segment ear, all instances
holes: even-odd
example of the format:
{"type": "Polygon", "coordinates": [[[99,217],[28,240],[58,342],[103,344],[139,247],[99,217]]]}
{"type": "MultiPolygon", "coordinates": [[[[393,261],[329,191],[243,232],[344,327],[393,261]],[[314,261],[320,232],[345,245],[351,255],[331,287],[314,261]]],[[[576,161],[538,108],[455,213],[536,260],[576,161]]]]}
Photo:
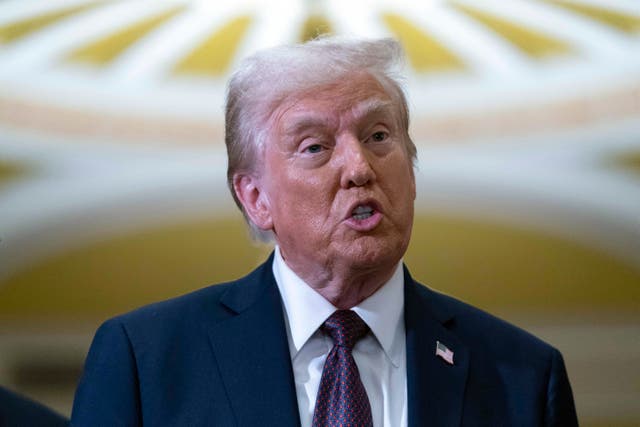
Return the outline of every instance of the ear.
{"type": "Polygon", "coordinates": [[[236,174],[233,178],[233,185],[236,195],[243,206],[246,214],[253,223],[260,229],[267,231],[273,229],[273,223],[270,210],[270,206],[267,194],[263,191],[258,178],[252,175],[236,174]]]}

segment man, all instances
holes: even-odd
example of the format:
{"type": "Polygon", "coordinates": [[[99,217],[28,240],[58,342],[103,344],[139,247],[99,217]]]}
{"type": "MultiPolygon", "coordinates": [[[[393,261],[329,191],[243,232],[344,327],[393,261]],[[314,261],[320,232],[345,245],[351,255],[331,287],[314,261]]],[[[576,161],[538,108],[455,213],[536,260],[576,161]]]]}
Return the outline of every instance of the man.
{"type": "Polygon", "coordinates": [[[399,427],[414,426],[577,426],[572,394],[560,352],[520,330],[467,305],[417,284],[401,263],[411,235],[416,188],[413,170],[416,150],[408,134],[408,110],[404,95],[393,76],[402,50],[392,40],[350,41],[329,38],[260,52],[245,60],[230,81],[226,108],[226,141],[229,159],[228,178],[232,194],[256,236],[276,242],[275,254],[247,277],[129,313],[106,322],[96,334],[76,396],[72,420],[74,426],[126,425],[305,426],[344,425],[399,427]]]}

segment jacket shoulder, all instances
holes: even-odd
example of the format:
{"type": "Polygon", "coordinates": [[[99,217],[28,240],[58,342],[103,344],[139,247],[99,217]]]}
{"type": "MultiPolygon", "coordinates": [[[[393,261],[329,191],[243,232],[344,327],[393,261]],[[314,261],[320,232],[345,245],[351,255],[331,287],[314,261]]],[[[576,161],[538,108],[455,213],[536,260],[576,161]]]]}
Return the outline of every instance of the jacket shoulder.
{"type": "Polygon", "coordinates": [[[145,305],[130,312],[116,316],[106,321],[103,326],[117,324],[121,325],[132,339],[139,336],[178,333],[186,328],[194,332],[208,324],[219,322],[229,317],[235,313],[234,308],[238,307],[237,301],[241,301],[245,304],[252,304],[267,287],[269,278],[272,278],[271,265],[268,260],[246,276],[239,279],[208,286],[189,293],[166,300],[145,305]]]}
{"type": "Polygon", "coordinates": [[[546,364],[557,350],[548,343],[519,327],[468,303],[431,289],[421,284],[414,282],[422,300],[426,302],[444,326],[466,343],[477,353],[484,353],[502,359],[539,360],[546,364]]]}

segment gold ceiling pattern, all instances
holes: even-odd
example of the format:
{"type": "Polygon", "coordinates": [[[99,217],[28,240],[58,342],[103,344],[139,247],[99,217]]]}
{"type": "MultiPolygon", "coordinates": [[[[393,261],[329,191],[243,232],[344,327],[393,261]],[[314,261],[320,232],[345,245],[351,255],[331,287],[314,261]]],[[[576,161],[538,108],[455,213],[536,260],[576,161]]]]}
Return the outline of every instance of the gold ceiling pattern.
{"type": "Polygon", "coordinates": [[[459,4],[454,4],[455,8],[487,27],[512,44],[520,51],[533,58],[543,58],[556,55],[569,53],[571,49],[567,44],[557,39],[539,32],[494,16],[479,9],[459,4]]]}
{"type": "Polygon", "coordinates": [[[615,30],[621,31],[630,34],[634,34],[640,32],[640,17],[625,14],[609,9],[588,4],[581,3],[577,3],[573,1],[553,0],[539,0],[545,1],[552,5],[564,8],[570,12],[576,13],[588,19],[594,20],[615,30]]]}
{"type": "Polygon", "coordinates": [[[0,26],[0,42],[9,43],[17,41],[49,26],[56,24],[65,19],[89,10],[105,2],[89,2],[84,4],[71,7],[67,7],[42,13],[35,16],[23,19],[17,20],[6,25],[0,26]]]}
{"type": "Polygon", "coordinates": [[[164,12],[158,15],[139,21],[134,24],[114,32],[103,38],[79,47],[69,55],[69,60],[98,65],[105,65],[113,61],[128,48],[158,27],[184,10],[184,7],[179,7],[164,12]]]}
{"type": "Polygon", "coordinates": [[[413,69],[419,72],[456,70],[464,68],[463,62],[435,39],[426,33],[416,25],[409,20],[399,15],[390,13],[384,13],[383,18],[385,23],[402,43],[405,49],[407,57],[413,69]]]}
{"type": "Polygon", "coordinates": [[[613,162],[617,168],[629,171],[636,174],[640,174],[640,151],[630,151],[620,155],[615,158],[613,162]]]}
{"type": "MultiPolygon", "coordinates": [[[[231,16],[228,21],[217,28],[191,51],[186,53],[171,69],[173,74],[217,77],[226,74],[254,20],[250,15],[231,16]]],[[[502,17],[498,17],[476,6],[450,2],[443,6],[476,22],[482,27],[505,40],[525,56],[534,61],[553,56],[571,54],[573,49],[567,42],[540,31],[502,17]]],[[[451,51],[444,44],[413,20],[389,10],[382,10],[379,16],[389,32],[399,38],[405,47],[411,65],[417,73],[455,71],[466,68],[464,61],[451,51]]],[[[87,63],[97,66],[107,66],[119,58],[126,50],[188,9],[190,4],[185,1],[184,6],[171,8],[152,17],[145,17],[124,28],[118,28],[96,40],[79,44],[66,57],[65,61],[87,63]]],[[[47,11],[0,25],[0,45],[13,43],[57,25],[62,25],[68,19],[113,3],[104,1],[87,3],[47,11]]],[[[640,32],[640,17],[603,7],[563,0],[537,0],[542,3],[563,13],[570,13],[578,17],[630,36],[640,32]]],[[[321,34],[333,32],[334,25],[324,14],[313,11],[300,23],[299,40],[307,40],[321,34]]]]}
{"type": "Polygon", "coordinates": [[[303,24],[299,39],[302,41],[306,41],[311,40],[321,35],[326,34],[331,34],[334,32],[330,21],[327,17],[322,14],[316,14],[310,14],[303,24]]]}
{"type": "Polygon", "coordinates": [[[250,16],[241,16],[233,19],[223,26],[196,48],[179,63],[174,71],[178,74],[190,74],[216,76],[221,76],[227,72],[239,45],[253,20],[250,16]]]}
{"type": "Polygon", "coordinates": [[[15,180],[21,179],[30,174],[30,167],[24,164],[12,161],[11,162],[1,159],[0,160],[0,189],[3,185],[15,180]]]}

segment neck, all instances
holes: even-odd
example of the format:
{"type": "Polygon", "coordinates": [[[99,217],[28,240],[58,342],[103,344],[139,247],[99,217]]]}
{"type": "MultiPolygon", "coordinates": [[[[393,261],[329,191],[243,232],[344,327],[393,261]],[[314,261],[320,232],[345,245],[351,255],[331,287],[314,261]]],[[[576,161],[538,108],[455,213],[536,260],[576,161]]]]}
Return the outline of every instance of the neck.
{"type": "Polygon", "coordinates": [[[311,286],[333,305],[339,309],[349,309],[360,304],[364,300],[375,293],[381,287],[391,278],[393,271],[392,271],[381,281],[379,276],[374,280],[350,280],[338,279],[321,285],[311,286]]]}
{"type": "Polygon", "coordinates": [[[359,304],[374,293],[390,280],[397,266],[398,260],[392,263],[365,268],[355,268],[350,265],[328,265],[316,266],[307,264],[299,265],[282,255],[285,262],[301,279],[338,309],[349,309],[359,304]]]}

